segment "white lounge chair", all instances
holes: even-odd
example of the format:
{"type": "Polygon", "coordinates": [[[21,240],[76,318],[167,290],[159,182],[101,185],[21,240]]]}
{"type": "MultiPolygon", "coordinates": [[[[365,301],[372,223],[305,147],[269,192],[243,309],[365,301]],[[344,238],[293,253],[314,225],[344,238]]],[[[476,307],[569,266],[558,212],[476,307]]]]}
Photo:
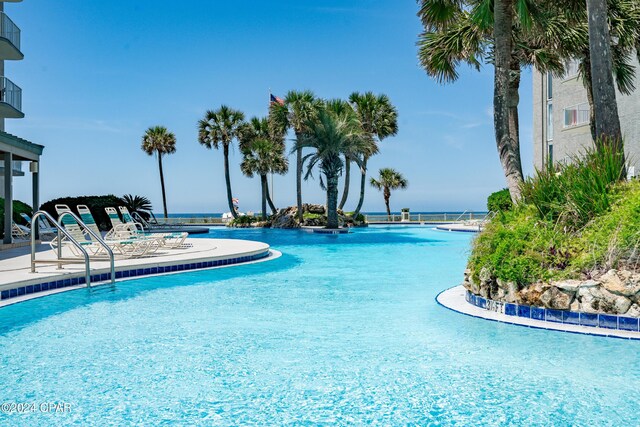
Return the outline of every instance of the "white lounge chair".
{"type": "Polygon", "coordinates": [[[163,245],[172,249],[182,249],[191,247],[191,244],[186,244],[185,241],[188,236],[187,232],[156,233],[146,231],[143,225],[135,221],[129,212],[127,207],[123,206],[119,206],[118,208],[124,220],[124,224],[129,226],[129,230],[135,233],[135,235],[149,237],[153,237],[163,239],[163,245]]]}
{"type": "MultiPolygon", "coordinates": [[[[61,223],[67,232],[80,244],[86,249],[90,256],[97,257],[106,257],[107,253],[106,249],[88,233],[84,231],[71,215],[66,215],[61,218],[61,223]]],[[[152,241],[147,241],[128,239],[102,240],[114,253],[127,258],[138,257],[143,256],[157,249],[157,243],[155,246],[152,241]]],[[[55,205],[56,213],[61,216],[66,212],[71,212],[70,208],[66,205],[55,205]]],[[[80,252],[74,245],[67,241],[64,242],[75,256],[83,256],[80,252]]],[[[100,235],[100,232],[91,215],[92,225],[85,223],[94,233],[100,235]]],[[[54,239],[50,244],[54,250],[56,249],[57,239],[54,239]]]]}
{"type": "MultiPolygon", "coordinates": [[[[50,224],[46,217],[39,216],[38,223],[39,233],[40,237],[47,237],[52,238],[57,235],[57,229],[50,224]]],[[[20,216],[28,222],[30,229],[33,229],[32,218],[28,216],[28,215],[24,213],[20,213],[20,216]]]]}

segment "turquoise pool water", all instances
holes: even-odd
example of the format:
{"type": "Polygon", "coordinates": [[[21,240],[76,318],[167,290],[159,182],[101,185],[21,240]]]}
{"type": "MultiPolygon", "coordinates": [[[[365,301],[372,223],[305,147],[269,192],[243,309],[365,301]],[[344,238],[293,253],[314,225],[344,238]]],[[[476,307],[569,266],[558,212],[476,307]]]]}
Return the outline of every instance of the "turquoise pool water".
{"type": "Polygon", "coordinates": [[[258,264],[122,282],[114,287],[67,292],[0,309],[0,403],[68,403],[67,412],[56,412],[48,406],[23,414],[0,412],[1,426],[95,425],[104,426],[147,425],[488,425],[638,425],[640,421],[640,343],[530,329],[471,318],[440,307],[433,299],[438,292],[460,282],[472,236],[417,227],[372,228],[341,236],[314,235],[298,231],[214,230],[210,236],[243,238],[267,242],[284,253],[280,259],[258,264]]]}

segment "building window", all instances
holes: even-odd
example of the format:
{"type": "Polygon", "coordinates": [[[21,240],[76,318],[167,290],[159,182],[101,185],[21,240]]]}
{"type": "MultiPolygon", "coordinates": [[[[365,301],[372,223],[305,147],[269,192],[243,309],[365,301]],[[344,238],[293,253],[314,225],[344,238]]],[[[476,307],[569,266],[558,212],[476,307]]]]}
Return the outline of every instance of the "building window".
{"type": "Polygon", "coordinates": [[[553,164],[553,146],[552,144],[548,144],[548,157],[547,164],[550,166],[554,165],[553,164]]]}
{"type": "Polygon", "coordinates": [[[553,140],[553,105],[550,101],[547,104],[547,118],[546,116],[547,124],[547,141],[549,141],[553,140]]]}
{"type": "Polygon", "coordinates": [[[553,77],[551,72],[548,72],[547,75],[547,100],[551,100],[553,96],[553,77]]]}
{"type": "Polygon", "coordinates": [[[570,59],[565,62],[565,72],[564,79],[570,79],[576,77],[579,73],[579,68],[580,62],[576,59],[570,59]]]}
{"type": "Polygon", "coordinates": [[[578,105],[570,107],[564,109],[564,128],[574,127],[586,124],[588,124],[590,120],[590,109],[588,103],[583,103],[578,105]]]}

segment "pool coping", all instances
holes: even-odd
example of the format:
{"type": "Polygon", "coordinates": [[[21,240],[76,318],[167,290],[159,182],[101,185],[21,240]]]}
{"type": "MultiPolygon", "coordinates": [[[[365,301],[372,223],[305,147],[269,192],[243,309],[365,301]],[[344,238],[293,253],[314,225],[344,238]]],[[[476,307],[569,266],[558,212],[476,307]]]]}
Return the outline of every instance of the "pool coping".
{"type": "MultiPolygon", "coordinates": [[[[116,274],[115,284],[144,277],[150,277],[179,274],[191,271],[210,270],[269,261],[279,258],[282,253],[267,246],[265,249],[241,254],[241,256],[220,258],[219,257],[201,258],[194,260],[184,260],[166,261],[156,264],[152,268],[149,264],[143,265],[131,265],[116,267],[115,276],[116,274]]],[[[52,280],[49,278],[42,284],[21,285],[16,288],[4,289],[0,295],[0,309],[10,305],[67,291],[82,289],[87,289],[83,274],[66,274],[63,279],[52,280]],[[3,299],[4,292],[16,291],[16,295],[3,299]],[[17,290],[23,288],[23,293],[17,295],[17,290]],[[43,289],[43,284],[47,284],[46,289],[43,289]],[[38,292],[34,289],[39,285],[38,292]],[[31,288],[29,293],[27,288],[31,288]]],[[[109,268],[99,268],[92,271],[91,278],[92,282],[91,288],[100,287],[111,284],[109,268]]]]}
{"type": "Polygon", "coordinates": [[[478,318],[491,321],[532,328],[585,335],[632,340],[640,340],[640,332],[628,331],[616,329],[610,329],[593,326],[587,326],[553,322],[509,315],[474,305],[467,301],[466,296],[467,291],[461,284],[454,287],[444,290],[435,297],[436,302],[443,307],[452,311],[472,317],[478,318]]]}

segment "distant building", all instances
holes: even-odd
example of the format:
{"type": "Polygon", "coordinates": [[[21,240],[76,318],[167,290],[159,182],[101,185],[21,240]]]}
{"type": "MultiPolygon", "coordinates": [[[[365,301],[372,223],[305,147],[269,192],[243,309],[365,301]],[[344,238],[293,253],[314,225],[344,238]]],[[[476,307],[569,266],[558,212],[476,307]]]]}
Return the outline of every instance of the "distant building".
{"type": "Polygon", "coordinates": [[[0,0],[0,155],[3,160],[0,164],[0,197],[4,197],[4,221],[3,228],[4,232],[3,245],[12,243],[11,231],[12,225],[13,177],[26,175],[22,168],[23,162],[29,162],[29,169],[32,173],[33,189],[33,196],[31,202],[35,210],[39,207],[39,161],[44,147],[5,132],[5,119],[12,118],[25,118],[22,109],[22,89],[6,76],[5,69],[5,61],[18,61],[24,58],[21,48],[21,33],[19,28],[4,11],[4,3],[16,3],[22,0],[0,0]]]}
{"type": "MultiPolygon", "coordinates": [[[[578,73],[578,61],[567,62],[566,75],[560,78],[534,70],[533,75],[533,129],[534,165],[537,170],[550,163],[564,162],[593,146],[589,124],[590,112],[586,90],[578,73]]],[[[623,95],[616,90],[616,98],[624,141],[629,173],[636,175],[640,173],[640,89],[636,89],[631,95],[623,95]]],[[[640,86],[640,73],[636,66],[636,86],[640,86]]]]}

